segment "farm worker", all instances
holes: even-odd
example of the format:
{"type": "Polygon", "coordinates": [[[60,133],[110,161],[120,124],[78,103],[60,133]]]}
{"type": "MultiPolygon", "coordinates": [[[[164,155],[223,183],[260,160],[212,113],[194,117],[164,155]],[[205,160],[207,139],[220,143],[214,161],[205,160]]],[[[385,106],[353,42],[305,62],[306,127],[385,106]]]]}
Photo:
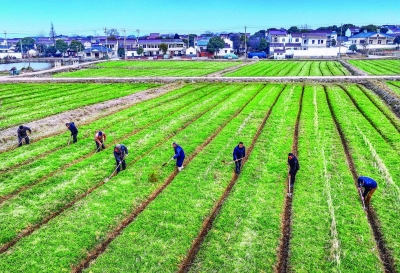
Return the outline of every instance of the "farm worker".
{"type": "Polygon", "coordinates": [[[358,190],[360,191],[362,187],[364,187],[364,191],[362,195],[363,200],[365,199],[365,202],[366,206],[369,206],[370,200],[373,194],[377,188],[377,182],[375,181],[371,178],[363,176],[360,176],[358,179],[358,190]]]}
{"type": "Polygon", "coordinates": [[[241,167],[242,163],[242,160],[245,156],[245,147],[243,143],[244,142],[239,142],[239,144],[234,148],[233,153],[233,159],[235,162],[235,172],[236,174],[240,174],[241,167]]]}
{"type": "Polygon", "coordinates": [[[71,131],[71,135],[73,138],[73,143],[76,143],[77,142],[77,138],[78,130],[74,123],[75,122],[69,122],[71,123],[66,123],[66,127],[71,131]]]}
{"type": "Polygon", "coordinates": [[[105,149],[104,141],[106,141],[106,134],[101,131],[100,131],[96,133],[95,136],[94,141],[95,139],[96,147],[97,147],[96,151],[99,151],[101,146],[102,149],[105,149]]]}
{"type": "Polygon", "coordinates": [[[117,144],[114,148],[114,156],[116,160],[117,168],[117,175],[120,171],[120,167],[122,164],[122,169],[125,170],[126,168],[125,158],[128,154],[128,150],[126,146],[122,144],[117,144]]]}
{"type": "Polygon", "coordinates": [[[15,68],[17,67],[13,67],[9,70],[12,71],[12,75],[15,75],[17,69],[15,68]]]}
{"type": "Polygon", "coordinates": [[[175,155],[170,159],[172,160],[176,159],[176,165],[178,168],[178,170],[179,172],[183,170],[183,162],[185,158],[185,154],[184,151],[177,143],[173,142],[172,146],[174,149],[175,155]]]}
{"type": "Polygon", "coordinates": [[[300,168],[299,163],[297,158],[293,153],[289,153],[288,156],[288,163],[290,167],[288,176],[290,177],[290,187],[294,187],[293,186],[295,182],[295,177],[297,172],[300,168]]]}
{"type": "Polygon", "coordinates": [[[30,134],[31,133],[32,133],[31,129],[28,127],[21,125],[20,125],[18,130],[17,131],[18,139],[19,143],[18,146],[21,147],[22,145],[22,141],[25,140],[25,144],[29,144],[29,138],[27,132],[28,130],[30,134]]]}

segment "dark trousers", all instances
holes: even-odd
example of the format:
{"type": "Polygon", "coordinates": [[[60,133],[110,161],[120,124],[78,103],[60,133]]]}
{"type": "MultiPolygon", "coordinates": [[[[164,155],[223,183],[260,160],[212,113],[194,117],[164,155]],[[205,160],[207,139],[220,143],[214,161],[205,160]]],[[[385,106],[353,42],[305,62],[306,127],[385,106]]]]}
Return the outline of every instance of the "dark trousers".
{"type": "Polygon", "coordinates": [[[18,136],[18,144],[19,142],[18,146],[21,147],[22,145],[23,140],[25,139],[25,144],[29,144],[30,142],[29,138],[27,135],[25,138],[20,136],[18,136]]]}
{"type": "Polygon", "coordinates": [[[119,161],[117,160],[116,159],[117,169],[117,173],[121,172],[120,171],[121,166],[122,166],[122,170],[125,170],[126,168],[126,163],[124,158],[121,163],[121,165],[119,165],[119,161]]]}
{"type": "Polygon", "coordinates": [[[101,149],[100,148],[100,144],[96,141],[95,140],[96,146],[96,151],[100,151],[102,149],[105,149],[105,145],[104,144],[102,140],[101,142],[101,149]]]}
{"type": "Polygon", "coordinates": [[[294,172],[289,172],[290,176],[290,186],[293,187],[293,184],[294,186],[297,171],[292,171],[294,172]]]}
{"type": "MultiPolygon", "coordinates": [[[[77,141],[77,134],[74,134],[72,135],[73,139],[73,143],[76,143],[77,141]]],[[[97,142],[96,141],[96,143],[97,143],[97,142]]]]}
{"type": "Polygon", "coordinates": [[[365,197],[365,202],[366,206],[369,206],[370,200],[373,194],[377,188],[373,188],[365,187],[363,195],[364,199],[365,197]]]}
{"type": "Polygon", "coordinates": [[[240,174],[241,168],[241,164],[242,160],[238,160],[240,161],[235,161],[235,172],[238,174],[240,174]]]}

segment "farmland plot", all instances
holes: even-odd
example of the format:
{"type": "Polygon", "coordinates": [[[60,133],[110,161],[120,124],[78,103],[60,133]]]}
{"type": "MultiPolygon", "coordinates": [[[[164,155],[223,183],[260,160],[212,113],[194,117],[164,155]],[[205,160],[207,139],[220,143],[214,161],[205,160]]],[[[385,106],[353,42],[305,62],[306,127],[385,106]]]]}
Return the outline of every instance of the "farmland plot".
{"type": "Polygon", "coordinates": [[[73,72],[65,72],[54,75],[54,77],[143,77],[158,76],[162,77],[173,76],[204,76],[229,67],[240,65],[242,62],[234,62],[220,61],[218,62],[204,61],[130,61],[114,61],[98,64],[90,68],[73,72]]]}
{"type": "Polygon", "coordinates": [[[259,61],[257,63],[243,67],[233,72],[225,74],[225,76],[240,77],[263,76],[338,76],[349,75],[349,73],[339,62],[333,61],[259,61]]]}
{"type": "MultiPolygon", "coordinates": [[[[398,237],[399,224],[400,190],[395,178],[399,177],[398,158],[400,153],[399,120],[375,94],[358,85],[238,84],[192,84],[81,126],[78,143],[66,147],[67,133],[52,136],[15,150],[0,153],[0,271],[12,272],[173,272],[186,269],[195,272],[271,272],[280,268],[281,263],[294,272],[356,272],[360,267],[369,272],[398,271],[400,248],[398,237]],[[372,176],[380,185],[372,199],[371,210],[366,214],[362,209],[354,183],[354,174],[372,176]],[[297,150],[301,166],[290,204],[287,195],[287,155],[292,149],[297,150]],[[246,142],[247,154],[240,176],[233,174],[233,165],[224,165],[221,160],[231,160],[233,147],[240,141],[246,142]],[[127,169],[108,180],[115,167],[112,148],[117,142],[128,146],[127,169]],[[172,164],[161,167],[172,155],[171,141],[178,141],[186,152],[185,169],[179,173],[172,164]],[[103,129],[109,135],[104,152],[94,153],[93,132],[103,129]],[[280,241],[285,238],[290,239],[287,246],[280,241]],[[383,257],[394,258],[392,263],[383,257]],[[349,146],[343,144],[344,136],[349,146]],[[292,222],[285,220],[288,214],[292,222]]],[[[280,72],[296,70],[298,74],[324,69],[333,63],[303,62],[300,68],[296,62],[281,62],[280,72]]],[[[16,99],[14,103],[24,105],[23,99],[13,95],[13,88],[7,86],[3,96],[16,99]]],[[[41,94],[37,89],[25,96],[39,103],[41,94]]],[[[54,85],[49,90],[62,90],[54,85]]]]}
{"type": "Polygon", "coordinates": [[[388,87],[399,97],[400,97],[400,82],[387,82],[388,87]]]}
{"type": "Polygon", "coordinates": [[[400,60],[348,60],[349,63],[371,75],[399,75],[400,73],[400,60]]]}

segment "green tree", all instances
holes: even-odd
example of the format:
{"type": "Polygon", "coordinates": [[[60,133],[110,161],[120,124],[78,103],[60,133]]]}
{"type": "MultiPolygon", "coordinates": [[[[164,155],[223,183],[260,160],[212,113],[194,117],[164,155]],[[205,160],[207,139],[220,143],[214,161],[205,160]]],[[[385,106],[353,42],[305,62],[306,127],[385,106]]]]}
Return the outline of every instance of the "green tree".
{"type": "Polygon", "coordinates": [[[261,38],[261,39],[257,47],[257,50],[260,51],[264,51],[266,50],[268,45],[266,40],[265,38],[261,38]]]}
{"type": "Polygon", "coordinates": [[[19,53],[21,50],[21,42],[22,44],[22,51],[25,52],[29,50],[34,48],[35,42],[36,41],[32,38],[30,37],[26,37],[24,38],[23,38],[18,42],[16,46],[16,49],[19,53]]]}
{"type": "Polygon", "coordinates": [[[180,38],[179,34],[176,33],[173,38],[174,39],[180,39],[180,38]]]}
{"type": "Polygon", "coordinates": [[[137,50],[137,54],[140,56],[143,54],[144,50],[142,47],[139,47],[137,50]]]}
{"type": "Polygon", "coordinates": [[[297,33],[301,32],[299,28],[297,26],[293,26],[289,28],[287,32],[290,34],[293,33],[297,33]]]}
{"type": "Polygon", "coordinates": [[[332,39],[331,41],[331,45],[334,46],[336,46],[337,42],[335,39],[332,39]]]}
{"type": "Polygon", "coordinates": [[[68,44],[62,40],[61,39],[57,39],[59,40],[56,40],[55,48],[62,53],[66,52],[68,48],[68,44]]]}
{"type": "Polygon", "coordinates": [[[117,53],[120,58],[125,57],[125,49],[123,48],[118,48],[118,49],[117,53]]]}
{"type": "Polygon", "coordinates": [[[36,47],[39,53],[45,53],[47,48],[48,47],[44,44],[38,44],[36,47]]]}
{"type": "Polygon", "coordinates": [[[399,47],[400,43],[400,36],[398,36],[394,39],[394,43],[398,45],[396,46],[399,47]]]}
{"type": "Polygon", "coordinates": [[[353,52],[357,51],[357,46],[355,44],[351,44],[353,45],[350,45],[349,50],[353,51],[353,52]]]}
{"type": "Polygon", "coordinates": [[[69,49],[77,52],[80,52],[85,49],[84,45],[79,41],[75,40],[72,40],[69,46],[69,49]]]}
{"type": "Polygon", "coordinates": [[[367,32],[376,32],[377,30],[378,28],[379,30],[378,26],[371,24],[369,25],[363,26],[360,30],[360,32],[364,32],[362,31],[367,30],[367,32]]]}
{"type": "Polygon", "coordinates": [[[159,46],[159,50],[163,52],[163,55],[165,55],[168,50],[168,45],[164,43],[161,43],[159,46]]]}
{"type": "Polygon", "coordinates": [[[220,49],[224,48],[225,44],[224,40],[221,38],[217,36],[215,36],[210,39],[207,45],[207,50],[210,54],[211,53],[219,52],[220,49]]]}
{"type": "Polygon", "coordinates": [[[387,32],[389,29],[385,27],[384,27],[380,29],[380,32],[383,33],[387,33],[387,32]]]}
{"type": "Polygon", "coordinates": [[[189,46],[193,46],[192,47],[194,46],[194,40],[196,36],[197,38],[197,35],[195,34],[189,34],[189,46]]]}
{"type": "Polygon", "coordinates": [[[55,55],[57,51],[56,47],[54,46],[50,46],[48,47],[47,47],[45,52],[48,54],[50,54],[55,55]]]}

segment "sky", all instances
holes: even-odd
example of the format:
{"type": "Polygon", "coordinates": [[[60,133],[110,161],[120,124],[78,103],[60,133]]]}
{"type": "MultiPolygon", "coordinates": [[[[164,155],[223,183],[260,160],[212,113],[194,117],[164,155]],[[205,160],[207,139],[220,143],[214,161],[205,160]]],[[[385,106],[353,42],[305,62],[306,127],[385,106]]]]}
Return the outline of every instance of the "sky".
{"type": "Polygon", "coordinates": [[[253,33],[261,29],[308,25],[313,28],[344,23],[352,23],[356,25],[379,24],[400,24],[400,5],[398,1],[391,0],[381,1],[360,0],[342,1],[290,0],[280,1],[240,1],[236,0],[224,1],[184,1],[138,0],[123,1],[97,0],[93,1],[83,0],[43,0],[35,1],[20,0],[16,1],[0,0],[0,37],[4,38],[4,30],[8,37],[35,36],[41,33],[47,36],[49,34],[51,22],[53,22],[56,33],[66,35],[76,34],[83,35],[102,35],[104,27],[118,29],[121,35],[124,28],[127,35],[135,35],[138,28],[141,35],[152,32],[167,33],[194,33],[199,34],[205,31],[220,32],[224,31],[233,32],[244,32],[244,27],[247,26],[247,32],[253,33]]]}

